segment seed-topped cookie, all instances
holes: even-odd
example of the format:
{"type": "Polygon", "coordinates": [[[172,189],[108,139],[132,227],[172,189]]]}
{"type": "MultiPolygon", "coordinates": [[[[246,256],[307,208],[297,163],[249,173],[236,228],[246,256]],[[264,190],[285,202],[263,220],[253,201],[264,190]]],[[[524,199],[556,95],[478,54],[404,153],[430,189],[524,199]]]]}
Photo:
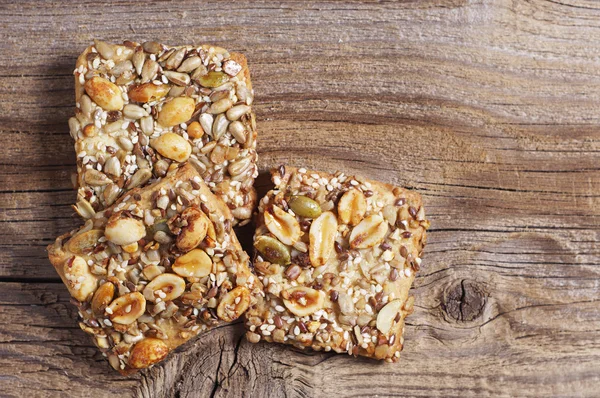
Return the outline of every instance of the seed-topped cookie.
{"type": "Polygon", "coordinates": [[[255,120],[252,110],[253,94],[246,57],[215,46],[168,46],[154,42],[137,43],[126,41],[120,46],[97,40],[78,58],[75,72],[77,108],[74,116],[69,120],[70,132],[76,143],[78,175],[78,200],[75,209],[83,218],[89,218],[99,211],[111,205],[125,192],[162,177],[181,162],[190,161],[214,193],[226,202],[234,217],[234,224],[248,222],[257,199],[253,183],[257,173],[256,137],[255,120]]]}
{"type": "Polygon", "coordinates": [[[150,186],[131,190],[111,207],[96,213],[79,229],[60,237],[48,249],[50,260],[70,292],[79,310],[81,328],[94,337],[94,341],[113,367],[125,374],[151,365],[161,360],[172,350],[200,332],[215,326],[221,321],[230,322],[238,318],[248,307],[258,292],[251,293],[258,283],[249,268],[249,257],[242,249],[231,227],[231,215],[227,206],[212,193],[191,165],[185,164],[150,186]]]}
{"type": "Polygon", "coordinates": [[[266,341],[291,344],[299,348],[310,347],[316,350],[335,351],[393,361],[398,360],[403,344],[404,318],[412,312],[414,298],[408,293],[419,267],[429,222],[425,218],[420,195],[399,187],[338,173],[334,175],[282,166],[271,173],[275,188],[260,201],[254,244],[256,251],[254,262],[255,270],[264,287],[264,293],[246,313],[247,337],[250,342],[266,341]]]}

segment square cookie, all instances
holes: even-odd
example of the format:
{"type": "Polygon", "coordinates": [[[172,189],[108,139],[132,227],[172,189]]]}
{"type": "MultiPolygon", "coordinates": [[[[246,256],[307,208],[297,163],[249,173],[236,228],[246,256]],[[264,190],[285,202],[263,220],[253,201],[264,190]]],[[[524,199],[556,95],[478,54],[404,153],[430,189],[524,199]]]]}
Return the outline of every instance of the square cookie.
{"type": "Polygon", "coordinates": [[[419,268],[428,226],[420,195],[403,188],[340,173],[334,175],[286,166],[271,172],[275,188],[260,201],[254,244],[256,251],[254,269],[265,290],[246,313],[247,339],[252,342],[264,341],[290,344],[299,347],[365,356],[388,361],[397,361],[403,346],[404,318],[412,312],[414,299],[408,292],[419,268]]]}
{"type": "Polygon", "coordinates": [[[234,224],[248,222],[256,202],[256,194],[252,185],[257,174],[256,136],[255,119],[252,111],[253,93],[246,59],[242,54],[229,52],[222,48],[208,45],[192,46],[168,46],[154,42],[137,43],[126,40],[121,46],[96,40],[94,45],[87,48],[78,58],[75,72],[76,108],[74,117],[69,120],[70,134],[76,141],[78,198],[75,209],[83,218],[90,218],[97,212],[111,205],[127,191],[163,177],[181,162],[190,161],[214,193],[227,203],[234,217],[234,224]]]}
{"type": "Polygon", "coordinates": [[[211,328],[222,322],[233,322],[248,308],[257,293],[251,294],[258,282],[249,267],[249,257],[242,249],[231,227],[231,215],[227,206],[210,191],[193,166],[185,164],[153,184],[143,188],[132,189],[112,206],[93,215],[82,228],[59,237],[48,249],[50,260],[71,294],[79,310],[80,327],[92,336],[94,342],[108,359],[112,367],[124,374],[148,367],[162,360],[169,352],[200,332],[211,328]]]}

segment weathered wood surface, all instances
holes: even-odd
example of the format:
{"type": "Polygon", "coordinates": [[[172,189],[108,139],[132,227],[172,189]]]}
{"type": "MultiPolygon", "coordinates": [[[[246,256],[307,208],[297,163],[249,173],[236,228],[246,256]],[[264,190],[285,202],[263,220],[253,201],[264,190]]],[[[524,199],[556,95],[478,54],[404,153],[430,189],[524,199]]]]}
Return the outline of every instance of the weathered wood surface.
{"type": "MultiPolygon", "coordinates": [[[[600,5],[589,1],[430,0],[413,2],[231,2],[199,4],[195,1],[122,3],[100,1],[75,4],[66,1],[16,2],[0,1],[0,147],[3,153],[0,168],[0,395],[9,396],[251,396],[597,396],[600,386],[600,31],[600,5]],[[224,327],[185,346],[160,366],[127,379],[111,371],[76,325],[75,312],[43,249],[55,236],[79,225],[69,206],[75,198],[68,177],[74,170],[74,156],[66,122],[73,109],[72,71],[77,54],[96,37],[116,41],[128,38],[161,40],[172,44],[209,41],[247,54],[255,85],[262,171],[283,162],[331,170],[340,169],[411,187],[422,193],[432,224],[424,265],[416,283],[417,310],[409,319],[403,360],[395,366],[330,354],[301,353],[278,345],[251,345],[243,340],[241,324],[224,327]]],[[[263,176],[258,183],[263,190],[268,185],[263,176]]]]}

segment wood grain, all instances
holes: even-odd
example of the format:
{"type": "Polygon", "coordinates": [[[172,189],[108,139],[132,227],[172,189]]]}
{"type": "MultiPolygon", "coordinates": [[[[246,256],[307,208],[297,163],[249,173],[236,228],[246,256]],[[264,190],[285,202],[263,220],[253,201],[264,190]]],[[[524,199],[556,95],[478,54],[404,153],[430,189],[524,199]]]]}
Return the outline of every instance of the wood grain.
{"type": "Polygon", "coordinates": [[[130,2],[86,1],[73,4],[64,0],[11,2],[0,0],[0,147],[3,151],[0,166],[0,385],[5,396],[140,396],[145,397],[258,396],[596,396],[600,386],[600,165],[600,5],[589,1],[428,0],[415,2],[248,2],[130,2]],[[74,107],[72,73],[77,55],[96,37],[111,40],[160,40],[171,44],[211,42],[248,55],[256,96],[261,176],[257,188],[267,190],[266,170],[282,162],[330,171],[338,169],[413,188],[422,193],[432,225],[423,268],[415,283],[416,311],[409,319],[402,362],[392,366],[340,355],[298,352],[283,346],[246,343],[241,324],[223,327],[184,346],[161,365],[128,379],[113,373],[79,328],[67,293],[46,258],[44,247],[60,234],[80,225],[70,206],[76,196],[69,179],[76,166],[66,122],[74,107]]]}

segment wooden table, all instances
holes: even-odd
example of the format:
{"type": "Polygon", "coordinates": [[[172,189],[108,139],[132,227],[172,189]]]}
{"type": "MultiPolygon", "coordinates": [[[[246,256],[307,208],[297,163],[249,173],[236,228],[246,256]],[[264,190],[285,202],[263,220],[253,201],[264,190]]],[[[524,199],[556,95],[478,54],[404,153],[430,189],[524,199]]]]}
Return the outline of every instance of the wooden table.
{"type": "Polygon", "coordinates": [[[43,2],[2,0],[0,8],[0,146],[2,153],[0,172],[0,396],[156,396],[160,397],[239,396],[271,397],[290,396],[598,396],[600,389],[600,25],[600,4],[590,1],[429,0],[406,2],[307,3],[303,2],[133,2],[87,1],[77,5],[65,0],[43,2]],[[76,324],[76,312],[46,256],[45,248],[56,236],[81,224],[70,207],[76,197],[69,179],[76,166],[67,121],[74,108],[72,73],[76,57],[96,37],[112,41],[157,39],[171,44],[212,42],[248,55],[256,94],[262,191],[268,186],[264,171],[282,162],[331,170],[338,169],[413,188],[422,193],[432,226],[423,267],[415,283],[416,312],[409,318],[402,361],[395,365],[325,353],[303,353],[277,345],[246,343],[241,323],[223,327],[184,346],[162,364],[128,379],[114,373],[76,324]]]}

